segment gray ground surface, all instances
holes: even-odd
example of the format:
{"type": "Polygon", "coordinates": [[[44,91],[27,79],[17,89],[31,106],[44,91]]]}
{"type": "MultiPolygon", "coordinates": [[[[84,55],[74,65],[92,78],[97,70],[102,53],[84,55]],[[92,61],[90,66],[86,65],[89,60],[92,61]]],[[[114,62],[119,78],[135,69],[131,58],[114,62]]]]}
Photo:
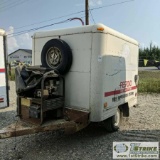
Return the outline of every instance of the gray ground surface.
{"type": "MultiPolygon", "coordinates": [[[[25,136],[0,140],[0,160],[16,160],[20,159],[25,160],[56,160],[60,159],[65,160],[91,160],[112,160],[112,143],[115,141],[160,141],[160,95],[156,94],[152,94],[141,95],[141,93],[138,97],[138,104],[139,104],[137,108],[131,108],[130,113],[130,120],[126,121],[124,125],[119,132],[111,133],[107,133],[104,128],[95,124],[92,124],[85,129],[81,131],[71,135],[62,135],[59,133],[53,133],[51,132],[25,136]]],[[[0,110],[0,129],[11,123],[15,121],[15,105],[16,107],[15,99],[16,97],[14,87],[14,82],[9,83],[11,87],[10,94],[10,108],[0,110]]]]}

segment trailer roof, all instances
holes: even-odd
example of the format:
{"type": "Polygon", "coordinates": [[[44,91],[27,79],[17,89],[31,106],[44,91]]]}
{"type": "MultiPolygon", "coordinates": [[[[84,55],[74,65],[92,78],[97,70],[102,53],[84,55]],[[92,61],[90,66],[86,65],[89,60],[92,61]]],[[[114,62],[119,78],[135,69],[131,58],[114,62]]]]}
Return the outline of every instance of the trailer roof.
{"type": "Polygon", "coordinates": [[[0,35],[3,35],[1,36],[5,35],[5,31],[2,29],[0,29],[0,35]]]}
{"type": "Polygon", "coordinates": [[[87,25],[78,27],[63,29],[49,31],[45,31],[37,32],[33,35],[33,38],[51,37],[55,36],[68,35],[74,34],[87,33],[101,33],[110,34],[117,37],[121,39],[123,39],[127,41],[136,45],[138,45],[138,42],[135,40],[123,34],[108,27],[102,24],[96,24],[94,25],[87,25]],[[97,30],[97,28],[101,28],[104,30],[97,30]]]}

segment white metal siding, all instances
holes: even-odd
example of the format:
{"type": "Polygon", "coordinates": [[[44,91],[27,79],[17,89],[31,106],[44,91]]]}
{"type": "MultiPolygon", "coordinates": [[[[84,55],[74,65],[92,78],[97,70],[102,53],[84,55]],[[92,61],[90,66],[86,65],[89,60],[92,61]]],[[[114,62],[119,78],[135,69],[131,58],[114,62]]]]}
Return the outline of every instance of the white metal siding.
{"type": "Polygon", "coordinates": [[[104,33],[93,33],[92,50],[91,72],[91,76],[90,99],[90,105],[91,109],[90,120],[95,122],[103,120],[114,115],[118,106],[127,102],[128,102],[129,106],[134,106],[137,102],[137,97],[135,97],[135,93],[137,93],[137,89],[136,89],[118,94],[113,93],[122,89],[120,86],[120,82],[132,80],[132,87],[136,86],[134,78],[138,73],[138,47],[136,44],[128,42],[123,39],[113,35],[104,33]],[[113,97],[117,97],[122,95],[131,93],[132,91],[134,94],[130,96],[121,99],[114,103],[112,100],[113,97]],[[105,93],[107,93],[112,91],[112,95],[105,97],[105,93]],[[104,103],[108,103],[108,106],[105,110],[104,103]]]}
{"type": "Polygon", "coordinates": [[[32,59],[32,54],[29,53],[22,50],[19,50],[14,53],[10,55],[8,55],[8,62],[12,62],[17,61],[17,60],[21,62],[30,63],[31,65],[32,59]]]}

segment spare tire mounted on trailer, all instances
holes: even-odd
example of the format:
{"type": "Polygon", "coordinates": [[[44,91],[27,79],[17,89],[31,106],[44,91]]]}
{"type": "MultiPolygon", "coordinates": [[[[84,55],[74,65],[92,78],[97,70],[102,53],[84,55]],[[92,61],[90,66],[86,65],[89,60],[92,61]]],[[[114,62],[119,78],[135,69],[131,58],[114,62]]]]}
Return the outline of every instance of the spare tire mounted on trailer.
{"type": "Polygon", "coordinates": [[[60,39],[51,39],[53,40],[49,40],[44,46],[41,53],[41,62],[43,67],[48,67],[56,71],[60,74],[63,75],[68,72],[71,66],[72,62],[72,53],[70,48],[68,44],[64,41],[60,39]]]}

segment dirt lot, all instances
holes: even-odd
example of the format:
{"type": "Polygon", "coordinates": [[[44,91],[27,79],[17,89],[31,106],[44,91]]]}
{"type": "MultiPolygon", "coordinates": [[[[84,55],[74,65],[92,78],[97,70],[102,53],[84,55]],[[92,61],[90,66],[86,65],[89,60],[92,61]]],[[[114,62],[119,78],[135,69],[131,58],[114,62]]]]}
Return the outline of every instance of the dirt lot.
{"type": "MultiPolygon", "coordinates": [[[[138,107],[130,109],[130,118],[120,130],[120,131],[113,133],[108,133],[100,126],[92,124],[85,129],[77,133],[70,135],[62,135],[59,133],[53,133],[51,132],[25,136],[0,140],[0,160],[16,160],[20,159],[25,160],[56,160],[60,159],[69,160],[82,160],[105,160],[112,160],[112,143],[115,141],[160,141],[160,94],[140,94],[138,97],[138,107]]],[[[0,110],[0,129],[11,123],[15,121],[16,96],[14,88],[15,88],[14,82],[9,83],[11,87],[10,94],[10,108],[0,110]]]]}

